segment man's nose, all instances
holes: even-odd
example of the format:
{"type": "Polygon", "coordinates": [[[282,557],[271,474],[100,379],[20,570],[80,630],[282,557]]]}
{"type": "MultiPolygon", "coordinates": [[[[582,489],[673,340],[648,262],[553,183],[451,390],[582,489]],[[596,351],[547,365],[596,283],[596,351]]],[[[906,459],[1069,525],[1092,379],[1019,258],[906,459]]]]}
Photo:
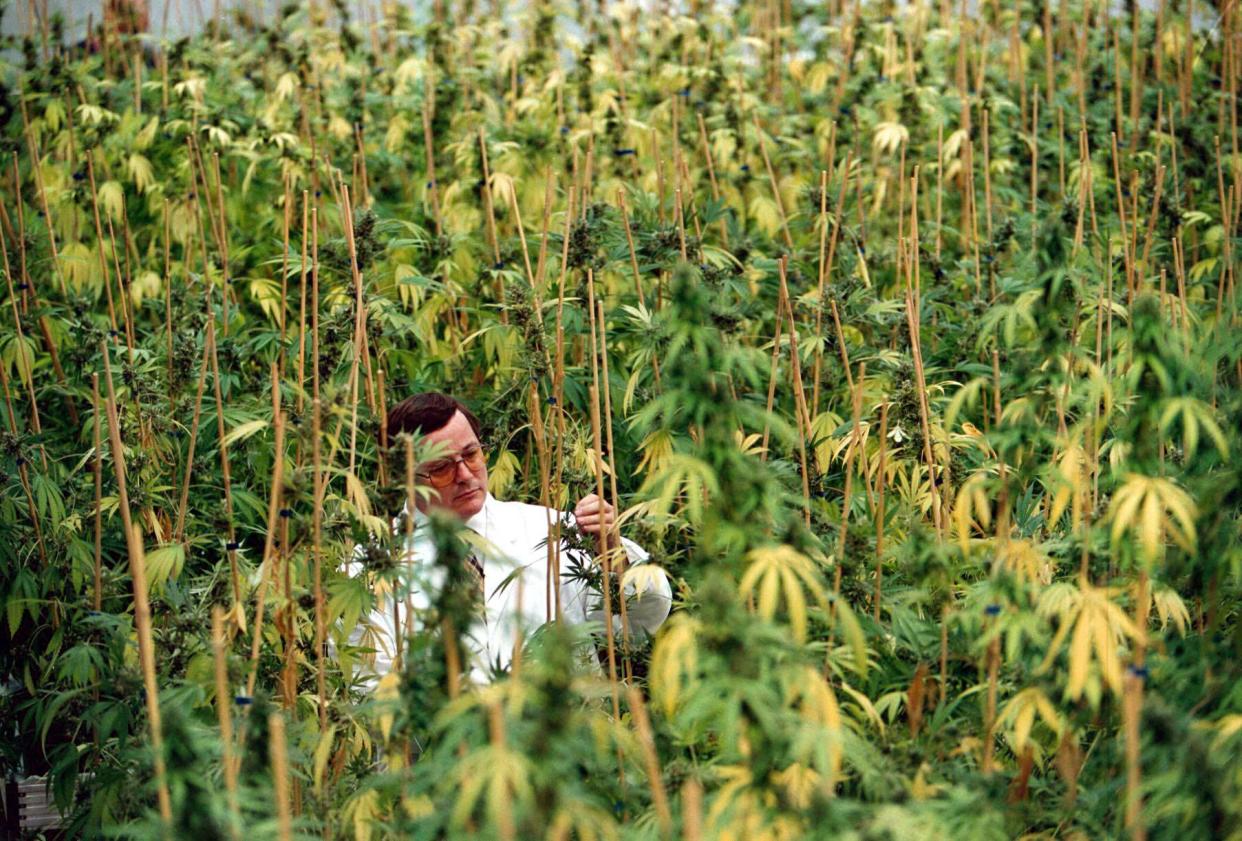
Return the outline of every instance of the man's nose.
{"type": "Polygon", "coordinates": [[[467,482],[474,478],[474,474],[466,464],[464,460],[459,460],[456,464],[456,469],[455,480],[460,483],[467,482]]]}

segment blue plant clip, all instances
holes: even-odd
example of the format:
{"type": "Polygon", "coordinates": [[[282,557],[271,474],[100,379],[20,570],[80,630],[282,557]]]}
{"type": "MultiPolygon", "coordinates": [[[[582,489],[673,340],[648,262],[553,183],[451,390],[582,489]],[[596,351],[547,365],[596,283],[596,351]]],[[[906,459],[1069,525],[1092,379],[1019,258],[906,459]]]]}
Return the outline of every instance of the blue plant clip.
{"type": "Polygon", "coordinates": [[[990,604],[985,607],[984,611],[987,616],[997,616],[1001,611],[1000,605],[996,604],[990,604]]]}

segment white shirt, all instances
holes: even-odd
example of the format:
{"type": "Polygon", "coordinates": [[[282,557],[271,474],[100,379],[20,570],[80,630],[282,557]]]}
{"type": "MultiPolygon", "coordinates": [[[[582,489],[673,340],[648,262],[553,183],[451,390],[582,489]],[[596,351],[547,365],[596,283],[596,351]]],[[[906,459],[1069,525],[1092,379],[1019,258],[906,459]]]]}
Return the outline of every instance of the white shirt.
{"type": "MultiPolygon", "coordinates": [[[[573,517],[542,506],[496,499],[487,493],[482,509],[464,524],[479,536],[474,555],[483,567],[484,611],[471,628],[459,632],[467,679],[476,684],[487,683],[490,665],[510,666],[518,638],[526,639],[545,622],[556,619],[556,592],[549,593],[548,551],[549,523],[563,515],[565,524],[573,524],[573,517]]],[[[414,532],[404,557],[409,569],[410,594],[400,602],[400,620],[407,633],[421,629],[418,619],[431,603],[431,596],[443,583],[444,570],[436,564],[426,515],[416,511],[414,532]]],[[[632,638],[654,633],[671,609],[671,591],[665,572],[653,564],[628,575],[626,617],[632,638]]],[[[396,656],[393,593],[390,588],[378,596],[375,607],[351,634],[350,642],[375,650],[374,663],[364,667],[364,677],[370,685],[391,670],[396,656]]],[[[603,610],[593,609],[601,598],[581,580],[566,577],[571,558],[562,544],[559,585],[562,616],[567,623],[603,622],[603,610]]],[[[631,565],[646,564],[649,555],[633,541],[621,538],[631,565]]],[[[349,565],[350,576],[361,573],[361,563],[349,565]]],[[[620,632],[620,617],[614,616],[614,630],[620,632]]]]}

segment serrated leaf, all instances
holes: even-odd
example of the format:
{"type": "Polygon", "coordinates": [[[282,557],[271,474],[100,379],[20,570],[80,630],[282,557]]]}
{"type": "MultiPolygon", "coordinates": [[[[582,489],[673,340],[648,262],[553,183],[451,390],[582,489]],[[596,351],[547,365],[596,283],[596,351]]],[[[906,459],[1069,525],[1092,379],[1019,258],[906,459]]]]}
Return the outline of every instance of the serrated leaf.
{"type": "Polygon", "coordinates": [[[230,447],[239,441],[244,440],[256,434],[269,426],[269,421],[265,419],[257,419],[240,424],[227,432],[222,440],[225,445],[230,447]]]}

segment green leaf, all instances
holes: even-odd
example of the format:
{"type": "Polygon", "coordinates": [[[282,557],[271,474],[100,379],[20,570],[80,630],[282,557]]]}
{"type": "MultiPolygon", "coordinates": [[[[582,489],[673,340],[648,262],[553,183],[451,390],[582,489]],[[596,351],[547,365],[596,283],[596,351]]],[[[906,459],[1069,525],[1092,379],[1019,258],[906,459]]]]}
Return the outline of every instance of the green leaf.
{"type": "Polygon", "coordinates": [[[170,578],[174,579],[180,574],[185,562],[185,545],[179,543],[162,546],[145,553],[147,579],[152,592],[157,593],[161,591],[164,585],[170,578]]]}

